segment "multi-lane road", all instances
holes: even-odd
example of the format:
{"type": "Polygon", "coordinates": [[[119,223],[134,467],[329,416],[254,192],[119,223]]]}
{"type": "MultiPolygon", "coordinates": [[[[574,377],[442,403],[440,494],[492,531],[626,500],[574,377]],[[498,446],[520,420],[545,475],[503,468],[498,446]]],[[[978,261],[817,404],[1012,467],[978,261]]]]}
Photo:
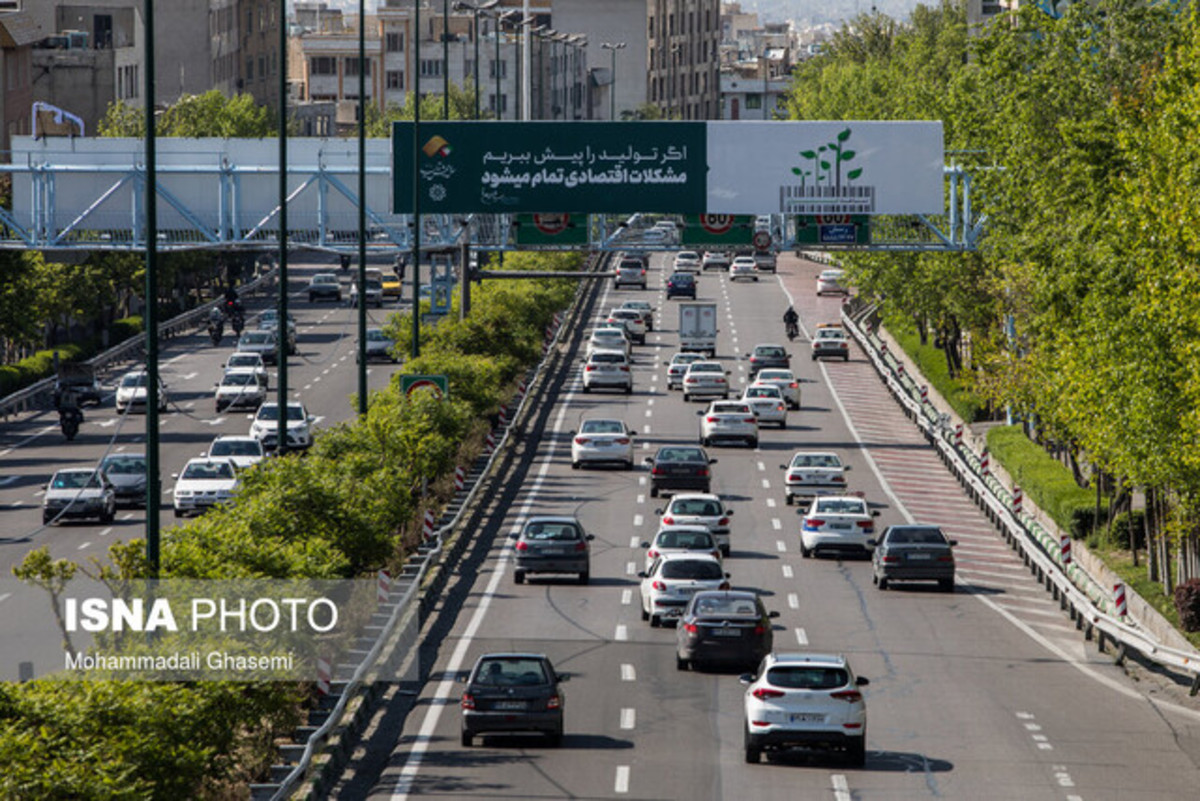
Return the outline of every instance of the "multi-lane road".
{"type": "MultiPolygon", "coordinates": [[[[139,364],[116,365],[102,380],[107,390],[101,407],[87,407],[81,432],[72,443],[64,440],[53,410],[18,416],[0,426],[0,644],[0,680],[17,677],[17,661],[34,661],[39,675],[47,668],[46,658],[57,657],[52,666],[61,667],[56,637],[37,636],[55,630],[43,594],[21,592],[10,572],[33,548],[48,547],[51,556],[86,563],[90,557],[103,557],[110,542],[144,536],[145,511],[120,507],[112,524],[69,522],[42,527],[42,496],[49,478],[60,468],[94,466],[107,453],[145,453],[145,419],[142,414],[117,415],[112,400],[121,373],[139,364]]],[[[236,343],[229,330],[219,346],[213,347],[204,331],[200,332],[172,340],[161,347],[161,375],[167,387],[169,410],[160,416],[162,482],[161,519],[164,529],[179,524],[171,512],[172,473],[178,473],[189,459],[200,456],[218,434],[248,434],[253,412],[241,410],[214,413],[213,393],[224,363],[236,343]]],[[[340,272],[328,262],[293,262],[289,277],[289,307],[297,322],[298,353],[289,359],[289,390],[318,418],[315,429],[349,419],[355,414],[357,313],[346,301],[309,303],[304,289],[311,275],[319,271],[340,272]]],[[[372,390],[385,386],[394,366],[377,360],[369,365],[368,384],[372,390]]],[[[248,301],[247,324],[252,328],[258,312],[274,304],[258,297],[248,301]]],[[[391,301],[382,309],[368,308],[369,325],[380,325],[396,307],[391,301]]],[[[270,400],[275,400],[276,370],[270,367],[270,400]]],[[[349,276],[343,276],[343,298],[349,298],[349,276]]]]}
{"type": "MultiPolygon", "coordinates": [[[[394,799],[423,795],[460,798],[855,799],[1194,799],[1200,787],[1200,706],[1152,679],[1138,683],[1093,651],[948,475],[925,442],[889,398],[860,352],[847,363],[813,363],[802,339],[788,345],[802,380],[803,404],[784,431],[764,428],[758,448],[716,447],[715,488],[734,507],[732,556],[725,562],[735,587],[757,589],[777,612],[776,650],[845,653],[858,673],[870,677],[866,767],[854,770],[837,756],[793,754],[746,765],[742,754],[742,688],[735,673],[677,671],[672,630],[652,628],[639,617],[637,572],[644,561],[640,542],[653,536],[662,500],[650,498],[646,469],[572,471],[569,462],[569,433],[582,415],[618,416],[638,431],[639,456],[665,443],[695,443],[700,406],[666,390],[663,363],[677,349],[676,305],[662,296],[667,255],[652,260],[650,291],[602,289],[597,315],[629,298],[652,298],[658,310],[656,331],[635,352],[635,393],[582,395],[576,358],[516,498],[502,522],[480,533],[491,547],[462,606],[445,611],[454,624],[438,645],[430,677],[402,728],[389,733],[386,710],[336,797],[394,799]],[[852,467],[849,483],[881,511],[881,526],[911,520],[940,523],[958,542],[959,584],[954,595],[911,586],[883,593],[872,586],[868,561],[801,558],[797,509],[785,505],[780,464],[801,447],[837,450],[852,467]],[[542,651],[567,673],[566,737],[560,750],[520,737],[484,737],[470,749],[459,746],[459,679],[480,654],[492,651],[542,651]],[[595,537],[590,585],[548,579],[514,583],[508,535],[528,514],[575,513],[595,537]]],[[[784,256],[779,276],[733,286],[724,273],[701,276],[699,298],[718,302],[721,322],[718,353],[740,388],[749,380],[744,354],[756,344],[783,340],[781,315],[793,297],[807,335],[818,322],[837,319],[839,299],[814,297],[815,264],[784,256]]]]}

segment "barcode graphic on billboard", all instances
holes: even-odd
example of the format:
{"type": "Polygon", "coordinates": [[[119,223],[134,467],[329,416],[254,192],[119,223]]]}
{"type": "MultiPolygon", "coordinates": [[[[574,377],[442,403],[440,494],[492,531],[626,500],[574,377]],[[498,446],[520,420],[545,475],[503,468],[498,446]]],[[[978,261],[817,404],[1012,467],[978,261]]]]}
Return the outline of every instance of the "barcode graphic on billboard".
{"type": "Polygon", "coordinates": [[[794,185],[780,187],[780,212],[791,214],[851,214],[872,213],[875,208],[875,186],[813,186],[794,185]]]}

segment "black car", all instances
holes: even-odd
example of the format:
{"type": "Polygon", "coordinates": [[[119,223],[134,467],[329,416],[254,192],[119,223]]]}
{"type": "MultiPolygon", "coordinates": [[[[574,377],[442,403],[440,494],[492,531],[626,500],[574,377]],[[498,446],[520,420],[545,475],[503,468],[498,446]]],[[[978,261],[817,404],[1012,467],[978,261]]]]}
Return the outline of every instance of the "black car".
{"type": "Polygon", "coordinates": [[[757,594],[745,591],[719,590],[697,592],[692,598],[679,621],[677,628],[676,662],[679,670],[711,665],[727,665],[746,666],[752,670],[773,648],[773,635],[770,620],[778,616],[778,612],[767,612],[757,594]]]}
{"type": "Polygon", "coordinates": [[[772,344],[760,344],[755,347],[752,353],[746,355],[750,362],[750,372],[752,378],[762,369],[790,369],[790,355],[783,346],[772,344]]]}
{"type": "Polygon", "coordinates": [[[878,539],[868,542],[874,546],[873,559],[873,581],[880,590],[887,589],[891,581],[936,581],[943,592],[954,592],[955,562],[952,549],[958,543],[946,537],[939,527],[928,525],[899,525],[888,527],[878,539]]]}
{"type": "Polygon", "coordinates": [[[696,283],[695,276],[690,273],[676,272],[669,276],[667,281],[666,294],[667,300],[676,297],[687,297],[694,300],[696,297],[696,283]]]}
{"type": "Polygon", "coordinates": [[[660,492],[681,490],[707,493],[711,492],[711,465],[716,463],[718,459],[710,459],[704,448],[689,446],[664,446],[659,449],[653,457],[646,457],[643,461],[651,467],[651,497],[658,497],[660,492]]]}
{"type": "Polygon", "coordinates": [[[550,747],[561,745],[564,727],[564,696],[559,686],[570,677],[566,674],[558,674],[546,655],[525,653],[495,653],[482,655],[472,670],[461,698],[462,719],[461,728],[461,745],[470,748],[475,736],[487,733],[513,733],[532,732],[545,734],[550,747]]]}
{"type": "Polygon", "coordinates": [[[113,454],[106,456],[99,466],[113,486],[117,503],[134,505],[142,507],[146,506],[147,477],[147,463],[145,454],[129,453],[113,454]]]}
{"type": "Polygon", "coordinates": [[[570,516],[540,516],[530,518],[516,538],[514,549],[516,553],[515,582],[521,584],[529,573],[576,573],[580,584],[587,584],[590,576],[590,551],[589,542],[594,539],[594,535],[587,534],[578,520],[570,516]]]}

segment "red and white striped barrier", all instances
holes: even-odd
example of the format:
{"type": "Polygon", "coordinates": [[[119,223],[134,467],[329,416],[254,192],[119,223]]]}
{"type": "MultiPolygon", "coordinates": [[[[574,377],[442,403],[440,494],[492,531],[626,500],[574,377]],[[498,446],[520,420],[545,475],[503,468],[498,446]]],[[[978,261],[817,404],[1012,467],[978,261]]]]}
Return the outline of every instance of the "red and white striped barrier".
{"type": "Polygon", "coordinates": [[[984,478],[990,477],[990,456],[989,451],[985,448],[982,453],[981,458],[981,473],[984,478]]]}
{"type": "Polygon", "coordinates": [[[886,341],[882,341],[879,349],[881,358],[886,357],[888,350],[888,346],[886,341]]]}
{"type": "Polygon", "coordinates": [[[508,423],[507,416],[507,406],[501,406],[499,410],[498,417],[498,425],[503,428],[503,427],[507,427],[508,423]]]}
{"type": "Polygon", "coordinates": [[[963,444],[964,425],[960,423],[956,425],[954,436],[954,443],[955,447],[959,447],[963,444]]]}
{"type": "Polygon", "coordinates": [[[1023,511],[1023,492],[1019,486],[1014,485],[1013,491],[1012,508],[1014,515],[1020,515],[1023,511]]]}
{"type": "Polygon", "coordinates": [[[920,401],[922,405],[928,402],[928,386],[923,384],[919,387],[920,401]]]}
{"type": "Polygon", "coordinates": [[[905,369],[903,364],[898,364],[897,366],[896,373],[897,379],[902,379],[905,375],[905,369]]]}
{"type": "Polygon", "coordinates": [[[490,453],[495,449],[496,443],[494,432],[490,431],[489,432],[485,441],[485,452],[490,453]]]}
{"type": "Polygon", "coordinates": [[[435,527],[435,518],[432,510],[427,509],[424,514],[423,531],[423,536],[426,541],[433,539],[435,527]]]}
{"type": "Polygon", "coordinates": [[[377,575],[377,601],[384,604],[387,600],[390,592],[391,578],[389,571],[385,569],[381,569],[377,575]]]}
{"type": "Polygon", "coordinates": [[[521,381],[518,386],[517,391],[517,397],[523,398],[527,391],[527,386],[525,381],[521,381]]]}
{"type": "Polygon", "coordinates": [[[1119,582],[1114,584],[1113,593],[1115,612],[1117,616],[1123,618],[1128,615],[1127,607],[1125,583],[1119,582]]]}
{"type": "Polygon", "coordinates": [[[1060,536],[1060,551],[1062,564],[1065,568],[1072,563],[1071,540],[1069,535],[1064,534],[1060,536]]]}
{"type": "Polygon", "coordinates": [[[317,682],[316,684],[318,692],[323,695],[329,695],[331,691],[332,671],[332,667],[328,657],[323,655],[317,657],[317,682]]]}
{"type": "Polygon", "coordinates": [[[465,488],[466,470],[461,465],[455,468],[455,479],[454,484],[456,492],[460,492],[465,488]]]}

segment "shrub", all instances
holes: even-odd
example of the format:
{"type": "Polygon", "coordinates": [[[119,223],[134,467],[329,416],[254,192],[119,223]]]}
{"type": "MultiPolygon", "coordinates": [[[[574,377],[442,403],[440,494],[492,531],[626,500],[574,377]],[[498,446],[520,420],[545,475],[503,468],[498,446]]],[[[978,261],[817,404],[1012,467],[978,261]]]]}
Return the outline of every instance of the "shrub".
{"type": "Polygon", "coordinates": [[[1181,623],[1185,631],[1192,632],[1200,631],[1200,578],[1193,578],[1175,587],[1174,593],[1174,601],[1181,623]]]}
{"type": "Polygon", "coordinates": [[[1112,528],[1113,545],[1124,550],[1140,549],[1145,547],[1145,514],[1143,510],[1134,510],[1130,512],[1122,512],[1114,518],[1112,528]]]}
{"type": "Polygon", "coordinates": [[[960,378],[951,378],[944,351],[929,344],[921,344],[918,335],[908,322],[888,318],[885,322],[888,331],[906,353],[916,364],[921,373],[928,381],[930,385],[940,393],[963,420],[969,423],[983,418],[986,407],[984,400],[970,390],[967,383],[960,378]]]}
{"type": "Polygon", "coordinates": [[[143,331],[143,318],[140,316],[131,316],[114,321],[110,328],[110,346],[118,344],[137,335],[143,331]]]}

